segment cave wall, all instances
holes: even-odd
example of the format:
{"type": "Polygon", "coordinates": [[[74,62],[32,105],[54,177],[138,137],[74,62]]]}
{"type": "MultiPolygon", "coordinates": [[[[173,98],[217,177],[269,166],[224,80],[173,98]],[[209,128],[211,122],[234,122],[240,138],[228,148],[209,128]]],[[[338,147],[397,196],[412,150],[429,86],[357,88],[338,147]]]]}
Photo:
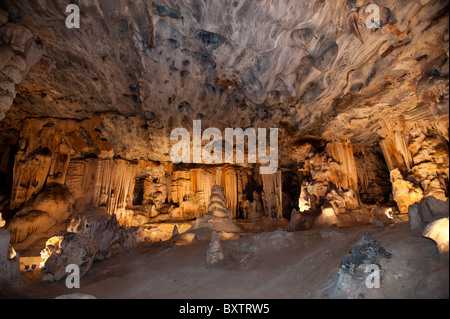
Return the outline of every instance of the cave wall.
{"type": "MultiPolygon", "coordinates": [[[[231,218],[243,218],[253,214],[252,209],[244,206],[250,202],[252,206],[261,207],[259,214],[270,215],[271,206],[263,205],[263,182],[255,166],[215,165],[217,166],[199,165],[187,166],[156,162],[139,158],[135,154],[145,147],[144,140],[146,129],[145,125],[136,126],[140,119],[122,117],[116,114],[102,114],[83,121],[51,118],[29,118],[24,121],[15,156],[9,205],[9,211],[14,215],[10,227],[14,241],[22,241],[32,234],[38,232],[44,232],[56,224],[64,222],[68,215],[87,212],[101,207],[108,215],[116,215],[121,225],[136,226],[154,222],[195,220],[207,212],[212,185],[220,185],[224,190],[231,218]],[[126,129],[119,140],[119,132],[123,127],[115,125],[118,121],[129,122],[135,127],[126,129]],[[47,193],[55,193],[59,190],[68,196],[57,198],[42,196],[47,193]]],[[[271,195],[282,194],[280,190],[271,195]]]]}
{"type": "Polygon", "coordinates": [[[353,144],[348,141],[329,141],[315,137],[310,136],[292,140],[293,155],[299,160],[298,164],[299,176],[301,180],[301,190],[298,203],[298,209],[292,209],[290,230],[308,229],[312,227],[324,227],[332,225],[345,226],[372,223],[377,217],[373,208],[388,204],[392,190],[391,184],[389,180],[389,172],[383,160],[382,155],[372,151],[360,144],[353,144]]]}
{"type": "Polygon", "coordinates": [[[380,142],[382,151],[390,172],[390,178],[393,185],[393,195],[400,208],[403,213],[407,213],[410,205],[432,196],[445,202],[448,198],[449,170],[449,161],[448,128],[442,129],[441,125],[444,121],[429,125],[421,123],[405,123],[404,118],[398,118],[396,122],[385,121],[385,129],[379,133],[384,137],[380,142]]]}
{"type": "Polygon", "coordinates": [[[351,143],[347,142],[328,142],[322,150],[313,149],[311,145],[303,145],[303,147],[308,147],[308,152],[305,154],[304,161],[300,167],[305,177],[303,180],[300,208],[303,211],[313,208],[318,208],[326,203],[331,204],[337,213],[359,208],[360,204],[358,181],[358,176],[351,143]],[[334,203],[338,198],[342,201],[340,204],[334,203]]]}

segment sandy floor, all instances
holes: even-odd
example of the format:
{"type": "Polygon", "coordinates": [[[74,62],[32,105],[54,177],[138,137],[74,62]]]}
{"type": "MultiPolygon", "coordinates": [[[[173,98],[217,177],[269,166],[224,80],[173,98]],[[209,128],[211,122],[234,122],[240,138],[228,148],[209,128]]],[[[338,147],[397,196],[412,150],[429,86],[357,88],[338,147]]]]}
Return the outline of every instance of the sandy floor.
{"type": "Polygon", "coordinates": [[[65,287],[64,280],[52,284],[37,283],[31,284],[29,289],[14,297],[33,298],[53,298],[62,294],[75,293],[91,294],[99,298],[147,298],[194,299],[198,298],[215,299],[219,298],[274,299],[326,298],[330,296],[338,276],[338,271],[341,259],[364,234],[368,234],[380,242],[393,256],[385,270],[384,278],[379,289],[372,289],[374,293],[364,296],[368,298],[449,298],[449,263],[447,258],[439,258],[434,241],[420,237],[420,233],[410,231],[408,222],[389,227],[379,228],[364,226],[304,231],[292,233],[273,227],[270,232],[256,233],[261,228],[249,225],[242,227],[252,231],[235,241],[221,242],[225,259],[218,265],[209,265],[206,261],[206,252],[209,242],[196,242],[189,246],[177,246],[172,241],[155,244],[143,244],[135,249],[105,261],[94,263],[91,269],[81,280],[81,289],[70,289],[65,287]]]}

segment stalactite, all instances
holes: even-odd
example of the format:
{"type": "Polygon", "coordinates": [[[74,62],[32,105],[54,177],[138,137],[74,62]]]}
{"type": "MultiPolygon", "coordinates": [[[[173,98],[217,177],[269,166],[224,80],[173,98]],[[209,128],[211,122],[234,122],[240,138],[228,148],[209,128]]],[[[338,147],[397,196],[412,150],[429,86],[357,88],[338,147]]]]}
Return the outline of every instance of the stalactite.
{"type": "Polygon", "coordinates": [[[74,195],[76,199],[75,205],[78,211],[82,211],[91,207],[105,207],[110,215],[116,214],[118,210],[132,204],[135,179],[138,170],[137,165],[124,160],[108,159],[103,160],[97,159],[89,159],[87,160],[77,160],[70,163],[68,171],[66,184],[74,195]]]}
{"type": "Polygon", "coordinates": [[[390,119],[385,119],[383,122],[385,137],[380,143],[381,148],[387,164],[390,171],[397,168],[403,173],[405,173],[411,169],[413,162],[411,153],[409,147],[409,142],[410,138],[408,132],[407,125],[402,117],[399,117],[394,125],[390,119]]]}
{"type": "Polygon", "coordinates": [[[331,181],[338,187],[345,189],[352,189],[356,195],[358,192],[358,179],[356,166],[354,158],[353,151],[351,143],[347,142],[332,142],[327,144],[326,148],[328,153],[331,155],[338,165],[330,165],[331,173],[331,181]]]}
{"type": "Polygon", "coordinates": [[[223,188],[225,194],[227,207],[229,207],[232,218],[238,218],[240,203],[246,200],[246,196],[247,186],[250,181],[246,169],[232,166],[219,166],[207,167],[205,166],[200,168],[177,170],[173,171],[171,179],[170,193],[172,202],[179,204],[183,212],[187,213],[186,218],[199,217],[207,211],[212,186],[217,185],[223,188]]]}
{"type": "Polygon", "coordinates": [[[226,167],[222,175],[223,180],[221,185],[223,187],[226,199],[227,207],[229,207],[232,219],[237,217],[238,198],[237,181],[238,181],[237,174],[234,170],[227,168],[226,167]]]}
{"type": "Polygon", "coordinates": [[[407,172],[406,164],[404,163],[404,159],[401,155],[397,150],[395,146],[395,143],[389,138],[380,141],[380,146],[387,165],[389,170],[390,171],[396,168],[397,168],[403,172],[407,172]]]}
{"type": "Polygon", "coordinates": [[[447,141],[448,129],[442,130],[442,121],[430,122],[414,122],[406,123],[400,116],[395,124],[390,120],[384,120],[384,129],[378,133],[384,138],[380,143],[386,162],[391,173],[396,169],[407,179],[417,181],[416,190],[422,192],[424,197],[433,196],[445,201],[447,198],[448,188],[447,183],[449,174],[448,165],[449,159],[447,141]]]}
{"type": "Polygon", "coordinates": [[[264,193],[268,211],[268,215],[275,218],[283,218],[282,209],[282,184],[281,171],[277,171],[276,173],[272,174],[265,174],[261,175],[263,183],[264,193]]]}

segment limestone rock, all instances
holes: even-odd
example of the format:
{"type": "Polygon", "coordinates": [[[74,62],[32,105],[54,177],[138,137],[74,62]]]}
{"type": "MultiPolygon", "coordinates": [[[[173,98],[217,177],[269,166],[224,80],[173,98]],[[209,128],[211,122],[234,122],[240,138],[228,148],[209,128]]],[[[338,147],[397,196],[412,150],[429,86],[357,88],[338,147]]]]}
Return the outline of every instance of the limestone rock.
{"type": "Polygon", "coordinates": [[[42,271],[45,273],[50,273],[54,275],[55,280],[59,280],[67,276],[66,268],[68,265],[75,264],[80,268],[80,277],[84,276],[90,268],[99,249],[99,245],[92,240],[84,236],[73,233],[68,232],[64,233],[58,234],[48,240],[45,247],[41,253],[41,257],[46,260],[42,271]]]}
{"type": "Polygon", "coordinates": [[[221,186],[225,198],[225,205],[229,209],[231,218],[243,217],[241,214],[240,209],[246,199],[246,193],[251,187],[251,183],[255,182],[254,173],[254,169],[244,167],[227,165],[216,167],[209,167],[202,165],[189,170],[175,167],[170,177],[171,181],[170,186],[170,197],[168,200],[180,206],[181,219],[196,219],[208,212],[211,196],[211,190],[214,185],[221,186]]]}
{"type": "Polygon", "coordinates": [[[264,214],[263,207],[261,201],[261,197],[259,193],[255,191],[253,193],[253,201],[251,204],[250,212],[247,216],[247,219],[252,220],[259,220],[264,214]]]}
{"type": "MultiPolygon", "coordinates": [[[[155,140],[152,145],[159,158],[168,153],[169,143],[165,131],[201,114],[208,123],[223,127],[247,126],[271,127],[289,117],[286,129],[301,134],[312,130],[339,138],[351,136],[354,140],[373,142],[377,137],[371,125],[384,117],[409,111],[426,118],[425,112],[438,115],[445,114],[446,81],[441,74],[445,74],[445,63],[437,62],[446,57],[446,19],[445,15],[427,29],[417,24],[408,32],[401,32],[404,25],[413,25],[413,21],[430,21],[445,7],[445,3],[411,3],[405,0],[380,6],[383,18],[377,30],[365,27],[365,5],[356,9],[353,2],[339,1],[325,5],[318,1],[293,2],[283,1],[274,7],[270,1],[247,1],[230,4],[218,1],[200,6],[194,1],[187,1],[180,5],[166,0],[153,4],[123,0],[118,0],[109,6],[95,6],[86,9],[85,24],[104,27],[82,32],[74,38],[72,32],[62,23],[47,33],[55,16],[63,16],[64,8],[59,5],[29,4],[6,0],[8,9],[3,40],[9,49],[24,54],[31,38],[39,38],[45,54],[57,66],[47,75],[39,66],[31,69],[19,97],[21,106],[30,114],[49,115],[61,117],[88,118],[92,113],[112,110],[127,115],[139,113],[148,120],[155,140]],[[71,63],[66,43],[73,45],[84,63],[71,63]],[[407,62],[398,53],[400,49],[413,59],[407,62]],[[300,26],[290,21],[311,21],[308,26],[300,26]],[[331,119],[324,119],[316,114],[332,113],[331,119]],[[412,111],[410,105],[417,105],[420,100],[424,106],[412,111]],[[59,109],[51,108],[60,96],[59,109]],[[115,44],[122,55],[111,49],[111,43],[115,44]],[[399,101],[397,110],[388,107],[399,101]],[[374,53],[378,57],[374,62],[370,59],[374,53]],[[8,17],[22,17],[11,22],[8,17]],[[378,95],[368,94],[377,89],[378,95]],[[404,77],[404,69],[411,73],[404,77]],[[123,64],[129,65],[129,69],[123,69],[123,64]],[[429,112],[431,107],[439,112],[429,112]],[[432,73],[428,69],[441,70],[432,73]]],[[[23,63],[8,63],[14,55],[4,54],[5,67],[21,66],[20,70],[27,69],[23,63]]]]}
{"type": "Polygon", "coordinates": [[[15,253],[14,248],[10,244],[10,232],[4,228],[0,228],[0,284],[2,288],[7,289],[19,289],[24,287],[20,273],[19,262],[19,255],[15,253]]]}
{"type": "Polygon", "coordinates": [[[41,282],[46,283],[51,283],[55,282],[55,279],[53,274],[49,273],[44,273],[46,274],[42,274],[41,281],[41,282]]]}
{"type": "Polygon", "coordinates": [[[284,216],[282,211],[283,207],[282,198],[283,198],[282,185],[282,178],[281,171],[277,171],[276,173],[272,174],[261,174],[264,192],[264,197],[263,204],[264,202],[265,215],[274,218],[280,219],[284,216]]]}
{"type": "Polygon", "coordinates": [[[423,236],[431,239],[435,241],[438,249],[441,254],[447,254],[448,258],[449,248],[449,217],[445,218],[441,218],[427,225],[423,232],[423,236]]]}
{"type": "Polygon", "coordinates": [[[106,207],[107,212],[111,215],[116,214],[121,210],[125,210],[127,205],[131,205],[133,200],[134,180],[138,172],[138,165],[136,163],[121,159],[105,159],[90,158],[81,160],[72,160],[68,166],[66,180],[66,185],[73,195],[75,199],[75,210],[79,212],[83,212],[92,208],[106,207]]]}
{"type": "Polygon", "coordinates": [[[435,196],[430,196],[428,197],[427,198],[427,206],[428,206],[433,217],[433,218],[438,219],[444,217],[448,217],[449,213],[449,198],[444,201],[434,197],[435,196]]]}
{"type": "MultiPolygon", "coordinates": [[[[449,169],[448,165],[449,161],[448,146],[445,141],[448,137],[448,131],[443,133],[440,127],[448,123],[448,118],[433,123],[419,122],[414,123],[406,122],[404,116],[398,116],[395,121],[388,119],[383,120],[384,130],[384,138],[380,144],[387,164],[391,172],[395,171],[394,178],[391,174],[391,182],[396,183],[392,187],[401,193],[400,187],[404,189],[403,194],[398,197],[407,197],[405,189],[420,188],[423,192],[425,198],[432,196],[444,202],[447,198],[447,193],[449,173],[449,169]],[[404,179],[409,182],[414,182],[414,185],[406,183],[401,185],[400,179],[404,179]]],[[[403,207],[403,212],[408,208],[403,207]]]]}
{"type": "Polygon", "coordinates": [[[333,298],[339,298],[356,299],[361,298],[368,287],[366,285],[366,281],[369,274],[367,271],[368,267],[374,265],[380,269],[380,276],[382,276],[382,264],[387,260],[391,258],[392,254],[387,251],[381,244],[381,243],[368,236],[363,236],[350,250],[350,254],[343,257],[340,264],[339,271],[339,277],[334,288],[332,295],[333,298]]]}
{"type": "Polygon", "coordinates": [[[294,208],[291,213],[290,221],[288,225],[288,229],[287,230],[292,232],[295,231],[296,231],[296,225],[301,223],[299,221],[301,217],[301,216],[298,211],[294,208]]]}
{"type": "MultiPolygon", "coordinates": [[[[311,211],[317,208],[327,206],[331,206],[334,212],[336,222],[340,214],[350,213],[361,209],[361,201],[359,195],[359,188],[358,183],[361,178],[366,185],[364,176],[359,177],[352,144],[348,142],[329,142],[323,141],[320,145],[326,146],[324,150],[320,151],[311,145],[311,150],[306,154],[304,159],[305,163],[301,173],[305,176],[302,183],[299,201],[299,207],[301,212],[311,211]]],[[[312,141],[297,141],[297,147],[303,147],[312,141]]],[[[326,210],[325,213],[329,213],[329,219],[332,215],[330,210],[326,210]]],[[[361,163],[359,162],[359,170],[361,170],[361,163]]],[[[367,193],[367,187],[363,190],[367,193]]],[[[318,220],[319,225],[322,220],[318,220]]],[[[327,219],[325,216],[321,219],[327,219]]]]}
{"type": "Polygon", "coordinates": [[[307,230],[311,228],[314,222],[318,217],[321,213],[321,209],[315,208],[307,211],[301,212],[300,212],[295,209],[292,210],[291,214],[291,218],[288,227],[288,231],[294,232],[293,231],[307,230]]]}
{"type": "Polygon", "coordinates": [[[74,198],[68,189],[62,185],[54,183],[50,183],[32,200],[27,203],[22,209],[18,211],[8,226],[8,228],[11,232],[13,242],[21,242],[26,239],[29,235],[37,233],[42,233],[46,231],[56,224],[64,221],[69,217],[73,210],[74,198]]]}
{"type": "Polygon", "coordinates": [[[67,229],[68,232],[79,234],[88,238],[98,244],[99,251],[96,258],[99,259],[109,258],[125,250],[135,247],[137,243],[143,240],[139,227],[130,227],[130,228],[120,225],[114,215],[110,216],[103,209],[93,209],[81,215],[74,216],[71,221],[67,229]]]}
{"type": "Polygon", "coordinates": [[[335,213],[334,209],[330,207],[326,207],[322,208],[321,213],[318,217],[314,222],[314,224],[320,227],[328,227],[332,225],[336,225],[340,224],[338,218],[335,213]]]}
{"type": "Polygon", "coordinates": [[[421,189],[417,187],[414,187],[413,183],[404,179],[402,175],[398,169],[391,170],[391,179],[393,196],[395,201],[396,201],[401,214],[407,214],[409,206],[421,201],[423,197],[423,193],[421,189]]]}
{"type": "Polygon", "coordinates": [[[62,221],[68,218],[72,212],[73,209],[74,199],[70,191],[63,185],[56,183],[48,183],[46,187],[38,194],[32,204],[34,210],[46,211],[54,218],[58,221],[62,221]]]}
{"type": "Polygon", "coordinates": [[[412,205],[408,207],[409,221],[411,229],[417,229],[422,231],[425,226],[430,223],[438,219],[449,216],[449,211],[448,200],[445,202],[435,198],[432,196],[425,199],[423,199],[419,202],[412,205]]]}
{"type": "Polygon", "coordinates": [[[2,34],[0,38],[0,43],[2,47],[0,50],[0,56],[2,61],[0,64],[0,80],[2,84],[0,88],[0,120],[4,117],[7,111],[12,104],[13,100],[16,96],[16,92],[15,85],[22,82],[32,66],[40,60],[42,53],[42,45],[35,37],[32,31],[26,27],[20,24],[5,21],[2,25],[2,34]],[[10,46],[5,46],[6,43],[10,46]]]}

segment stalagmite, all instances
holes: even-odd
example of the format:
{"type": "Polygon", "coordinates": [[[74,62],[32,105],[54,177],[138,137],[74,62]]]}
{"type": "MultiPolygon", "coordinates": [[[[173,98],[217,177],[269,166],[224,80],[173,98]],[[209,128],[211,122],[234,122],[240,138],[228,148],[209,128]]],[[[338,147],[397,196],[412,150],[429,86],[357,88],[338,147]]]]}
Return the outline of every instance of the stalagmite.
{"type": "Polygon", "coordinates": [[[24,287],[22,279],[20,275],[19,260],[19,256],[11,245],[10,243],[11,235],[7,229],[0,227],[0,285],[4,291],[7,289],[20,289],[24,287]]]}
{"type": "Polygon", "coordinates": [[[427,225],[423,232],[423,236],[431,239],[436,242],[438,249],[441,254],[446,254],[448,259],[449,247],[449,217],[443,218],[435,221],[427,225]]]}
{"type": "Polygon", "coordinates": [[[218,263],[224,259],[224,255],[223,254],[222,249],[218,235],[216,231],[212,231],[211,234],[211,241],[208,248],[207,253],[206,259],[207,263],[211,264],[213,265],[218,263]]]}
{"type": "Polygon", "coordinates": [[[433,123],[423,123],[417,122],[409,123],[405,123],[404,119],[400,117],[397,123],[394,124],[390,121],[384,121],[385,125],[385,129],[380,132],[384,139],[380,143],[381,148],[387,164],[391,172],[396,169],[408,180],[414,180],[421,184],[419,192],[423,192],[424,197],[434,196],[444,201],[448,198],[447,192],[449,173],[448,162],[449,164],[448,146],[446,141],[439,128],[441,122],[433,123]]]}
{"type": "Polygon", "coordinates": [[[233,233],[239,233],[242,231],[233,221],[231,217],[230,212],[225,203],[226,199],[223,191],[220,186],[216,185],[212,187],[211,192],[210,203],[208,207],[208,212],[201,217],[196,220],[194,224],[189,231],[190,232],[199,233],[200,237],[204,231],[208,234],[212,231],[220,232],[233,233]]]}

